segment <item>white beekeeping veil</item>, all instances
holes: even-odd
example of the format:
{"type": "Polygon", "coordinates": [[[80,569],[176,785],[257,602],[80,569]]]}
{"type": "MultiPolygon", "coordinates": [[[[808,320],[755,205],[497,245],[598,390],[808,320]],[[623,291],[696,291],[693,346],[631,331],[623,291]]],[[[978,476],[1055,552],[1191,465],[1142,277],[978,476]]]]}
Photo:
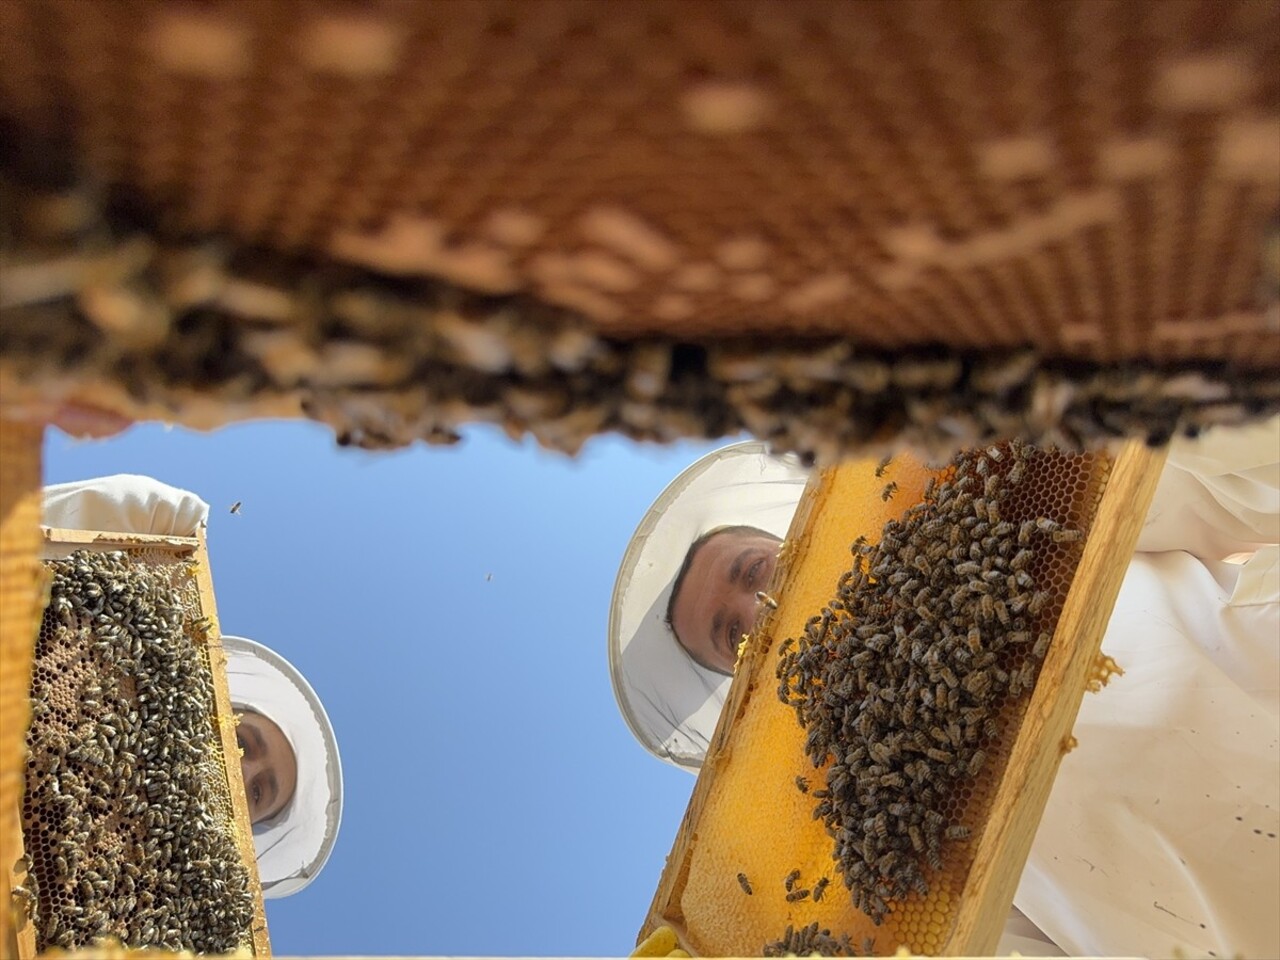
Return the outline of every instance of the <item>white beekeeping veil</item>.
{"type": "Polygon", "coordinates": [[[672,587],[690,544],[701,535],[721,526],[745,524],[785,537],[809,475],[796,456],[772,456],[761,441],[730,444],[701,458],[670,483],[643,517],[624,554],[612,596],[608,635],[610,669],[617,703],[634,736],[652,755],[694,773],[700,768],[728,690],[730,678],[698,665],[680,645],[664,620],[672,587]]]}
{"type": "Polygon", "coordinates": [[[296,753],[297,779],[294,794],[281,813],[253,826],[253,838],[264,898],[280,898],[297,892],[307,886],[322,869],[333,848],[341,821],[343,794],[341,766],[334,731],[320,701],[306,680],[288,661],[257,642],[223,634],[222,641],[227,657],[227,679],[233,708],[254,710],[269,718],[281,729],[296,753]]]}

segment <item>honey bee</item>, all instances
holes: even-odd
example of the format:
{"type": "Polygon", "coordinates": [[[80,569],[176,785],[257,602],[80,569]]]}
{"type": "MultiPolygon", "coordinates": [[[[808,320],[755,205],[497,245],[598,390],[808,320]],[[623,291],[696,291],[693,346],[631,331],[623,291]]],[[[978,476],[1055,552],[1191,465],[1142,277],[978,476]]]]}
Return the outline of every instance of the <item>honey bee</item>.
{"type": "Polygon", "coordinates": [[[892,455],[890,455],[881,460],[876,467],[874,475],[878,479],[882,477],[886,469],[892,460],[892,455]]]}
{"type": "Polygon", "coordinates": [[[737,875],[737,882],[746,895],[753,895],[753,890],[749,881],[745,873],[739,872],[737,875]]]}
{"type": "Polygon", "coordinates": [[[890,500],[898,490],[898,484],[892,480],[882,490],[881,495],[882,501],[886,502],[890,500]]]}
{"type": "Polygon", "coordinates": [[[807,888],[793,890],[785,895],[787,902],[797,902],[808,898],[811,894],[811,890],[807,888]]]}
{"type": "Polygon", "coordinates": [[[1082,537],[1082,531],[1071,529],[1059,529],[1053,531],[1050,538],[1056,543],[1079,541],[1082,537]]]}
{"type": "Polygon", "coordinates": [[[970,828],[960,825],[951,825],[946,828],[945,835],[948,840],[962,840],[967,839],[970,835],[970,828]]]}
{"type": "Polygon", "coordinates": [[[809,782],[804,776],[795,776],[795,783],[798,790],[802,793],[809,794],[809,782]]]}
{"type": "Polygon", "coordinates": [[[801,874],[800,868],[795,868],[784,879],[784,886],[787,891],[792,891],[801,874]]]}
{"type": "Polygon", "coordinates": [[[231,506],[229,512],[234,515],[240,514],[241,511],[242,501],[235,501],[231,506]]]}
{"type": "Polygon", "coordinates": [[[756,594],[756,600],[772,609],[777,609],[778,603],[776,600],[764,591],[758,591],[756,594]]]}
{"type": "Polygon", "coordinates": [[[12,895],[15,900],[20,901],[20,907],[29,918],[34,917],[35,911],[38,905],[38,897],[32,891],[22,884],[15,884],[11,890],[12,895]]]}

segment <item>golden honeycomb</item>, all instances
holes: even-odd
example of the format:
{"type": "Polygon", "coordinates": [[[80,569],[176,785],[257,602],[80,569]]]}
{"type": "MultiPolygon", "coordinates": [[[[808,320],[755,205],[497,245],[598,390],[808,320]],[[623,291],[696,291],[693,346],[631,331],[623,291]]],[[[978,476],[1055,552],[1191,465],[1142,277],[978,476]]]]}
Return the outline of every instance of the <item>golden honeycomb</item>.
{"type": "Polygon", "coordinates": [[[45,563],[53,574],[51,595],[37,638],[31,680],[32,714],[21,817],[26,867],[20,884],[39,948],[82,946],[109,936],[129,945],[216,952],[253,947],[254,875],[243,862],[228,778],[202,602],[191,559],[157,547],[126,551],[78,550],[45,563]]]}
{"type": "MultiPolygon", "coordinates": [[[[815,769],[803,750],[806,734],[773,691],[782,638],[799,636],[807,619],[831,600],[836,579],[851,565],[847,544],[862,535],[875,542],[886,523],[921,501],[928,478],[940,473],[900,456],[878,477],[873,462],[854,464],[836,471],[828,508],[816,515],[807,542],[826,544],[816,566],[830,573],[798,582],[787,576],[778,614],[759,629],[772,646],[754,661],[746,692],[720,751],[707,761],[711,779],[668,903],[654,902],[658,915],[675,926],[690,951],[703,956],[756,955],[790,926],[797,930],[816,922],[860,951],[866,938],[874,938],[874,955],[890,957],[899,946],[924,955],[936,955],[946,944],[992,801],[1030,695],[1008,696],[993,706],[998,731],[981,744],[988,758],[976,776],[960,781],[942,804],[947,826],[970,828],[968,839],[943,842],[940,869],[927,869],[928,895],[913,893],[889,902],[889,914],[879,926],[854,906],[833,860],[833,841],[815,815],[812,791],[825,785],[825,769],[815,769]],[[787,899],[789,889],[812,889],[823,877],[829,881],[822,898],[787,899]],[[878,496],[887,482],[897,483],[897,493],[886,503],[878,496]],[[746,895],[737,875],[747,878],[753,893],[746,895]],[[799,789],[795,778],[806,778],[809,793],[799,789]]],[[[1043,537],[1032,566],[1037,586],[1051,596],[1035,619],[1034,629],[1054,632],[1109,471],[1108,457],[1043,451],[1027,464],[1022,482],[1001,506],[1002,516],[1014,522],[1045,517],[1086,534],[1081,540],[1057,542],[1043,537]]],[[[1009,645],[1000,664],[1011,673],[1028,654],[1025,647],[1009,645]]],[[[1008,458],[992,472],[1008,471],[1008,458]]],[[[1055,634],[1053,643],[1071,642],[1055,634]]]]}

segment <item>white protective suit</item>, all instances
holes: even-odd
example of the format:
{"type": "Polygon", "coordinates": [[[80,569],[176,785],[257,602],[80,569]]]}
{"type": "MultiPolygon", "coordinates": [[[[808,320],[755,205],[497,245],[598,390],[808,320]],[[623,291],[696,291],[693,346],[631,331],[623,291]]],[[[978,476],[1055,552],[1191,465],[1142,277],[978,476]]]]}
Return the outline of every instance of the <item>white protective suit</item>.
{"type": "MultiPolygon", "coordinates": [[[[264,898],[279,898],[298,892],[312,881],[327,861],[337,836],[341,818],[343,792],[340,760],[334,732],[319,699],[298,670],[277,654],[252,639],[223,635],[229,692],[234,708],[259,712],[278,724],[293,748],[297,759],[297,780],[293,797],[279,814],[253,826],[255,850],[264,898]]],[[[42,522],[49,527],[190,537],[207,521],[210,506],[196,495],[144,476],[119,475],[45,487],[42,522]]]]}
{"type": "MultiPolygon", "coordinates": [[[[1212,431],[1196,441],[1175,441],[1102,645],[1125,671],[1100,693],[1086,695],[1074,731],[1080,745],[1064,758],[1020,884],[1000,952],[1099,956],[1280,957],[1280,589],[1280,426],[1280,418],[1248,428],[1212,431]]],[[[653,755],[696,773],[730,681],[697,667],[680,648],[659,616],[688,543],[701,533],[727,523],[748,523],[785,535],[776,501],[780,490],[795,506],[804,488],[795,464],[768,458],[759,444],[741,444],[709,455],[675,481],[642,522],[620,570],[610,623],[610,659],[619,706],[636,736],[653,755]],[[759,512],[741,512],[744,484],[768,471],[776,481],[760,500],[759,512]],[[717,483],[737,502],[730,516],[715,502],[717,483]],[[736,448],[742,469],[727,470],[736,448]],[[713,484],[705,480],[717,468],[724,474],[713,484]],[[676,519],[664,530],[662,512],[676,519]]]]}

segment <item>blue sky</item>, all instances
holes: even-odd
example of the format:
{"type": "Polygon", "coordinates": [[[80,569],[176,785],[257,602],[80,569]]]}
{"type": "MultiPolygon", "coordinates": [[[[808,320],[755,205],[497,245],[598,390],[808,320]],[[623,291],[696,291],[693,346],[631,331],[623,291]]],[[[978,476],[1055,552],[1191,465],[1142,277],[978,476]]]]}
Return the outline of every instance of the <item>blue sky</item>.
{"type": "Polygon", "coordinates": [[[50,429],[45,448],[45,480],[52,483],[122,472],[147,474],[197,493],[211,504],[209,543],[216,598],[224,631],[257,639],[281,653],[305,674],[326,705],[342,751],[346,798],[340,836],[327,867],[305,891],[267,904],[273,951],[283,954],[626,955],[644,918],[695,779],[652,758],[633,740],[615,705],[608,674],[604,636],[613,579],[630,534],[653,499],[678,472],[717,443],[641,446],[612,437],[595,438],[575,460],[516,443],[487,428],[470,430],[461,446],[375,454],[338,448],[327,428],[304,422],[262,421],[205,434],[144,423],[111,440],[82,443],[50,429]]]}

